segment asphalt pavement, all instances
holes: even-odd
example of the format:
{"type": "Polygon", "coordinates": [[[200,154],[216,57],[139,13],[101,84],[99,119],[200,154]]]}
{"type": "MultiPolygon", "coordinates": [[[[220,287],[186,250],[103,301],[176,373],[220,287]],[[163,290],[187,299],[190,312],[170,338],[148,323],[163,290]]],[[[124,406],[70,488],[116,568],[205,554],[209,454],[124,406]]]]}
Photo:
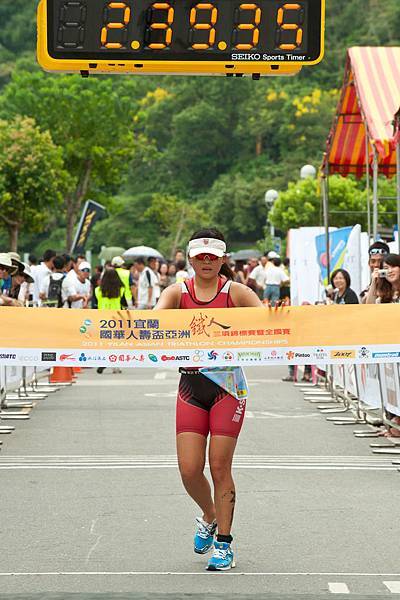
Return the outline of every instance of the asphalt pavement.
{"type": "Polygon", "coordinates": [[[101,376],[89,368],[79,375],[77,383],[37,402],[28,421],[15,422],[15,433],[1,437],[3,444],[0,454],[0,596],[9,599],[41,598],[48,600],[71,599],[179,598],[192,594],[208,600],[224,597],[278,599],[336,597],[372,598],[400,593],[399,520],[400,474],[389,456],[372,455],[368,439],[356,439],[352,434],[354,427],[337,427],[326,421],[314,405],[304,401],[300,388],[280,380],[286,373],[286,368],[249,367],[247,371],[251,390],[245,422],[237,447],[234,472],[237,489],[237,503],[233,533],[237,567],[229,573],[210,573],[205,570],[207,558],[193,554],[194,517],[200,513],[183,489],[176,466],[174,424],[175,400],[178,376],[174,371],[140,369],[114,374],[108,368],[101,376]]]}

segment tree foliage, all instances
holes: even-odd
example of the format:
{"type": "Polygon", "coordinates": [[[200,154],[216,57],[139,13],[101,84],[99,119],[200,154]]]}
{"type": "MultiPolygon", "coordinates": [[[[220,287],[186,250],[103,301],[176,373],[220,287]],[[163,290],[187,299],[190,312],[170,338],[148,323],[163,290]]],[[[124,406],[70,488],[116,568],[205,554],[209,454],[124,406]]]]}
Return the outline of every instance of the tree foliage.
{"type": "Polygon", "coordinates": [[[0,120],[0,219],[4,224],[9,234],[11,250],[17,250],[18,236],[21,229],[25,227],[32,231],[40,231],[52,218],[52,209],[57,209],[61,201],[63,188],[67,182],[67,177],[64,170],[61,150],[55,146],[48,132],[41,132],[32,119],[19,117],[11,121],[0,120]]]}

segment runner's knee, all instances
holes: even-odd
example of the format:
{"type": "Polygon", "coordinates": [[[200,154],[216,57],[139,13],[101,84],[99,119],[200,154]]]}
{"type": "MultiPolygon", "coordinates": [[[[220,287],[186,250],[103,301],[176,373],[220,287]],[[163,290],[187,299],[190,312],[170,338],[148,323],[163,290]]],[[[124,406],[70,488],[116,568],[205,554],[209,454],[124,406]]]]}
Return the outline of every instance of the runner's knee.
{"type": "Polygon", "coordinates": [[[204,464],[201,462],[192,463],[184,460],[179,460],[179,469],[181,476],[184,481],[190,481],[195,480],[202,476],[204,468],[204,464]]]}
{"type": "Polygon", "coordinates": [[[223,458],[215,457],[210,459],[210,469],[212,477],[214,483],[222,482],[228,478],[231,478],[231,461],[223,458]]]}

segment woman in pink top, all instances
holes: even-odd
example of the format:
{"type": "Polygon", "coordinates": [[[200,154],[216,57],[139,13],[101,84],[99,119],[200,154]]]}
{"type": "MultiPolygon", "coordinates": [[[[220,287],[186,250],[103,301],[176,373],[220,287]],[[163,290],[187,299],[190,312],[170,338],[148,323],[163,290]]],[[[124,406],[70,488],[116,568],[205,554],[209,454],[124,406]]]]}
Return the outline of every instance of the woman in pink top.
{"type": "MultiPolygon", "coordinates": [[[[181,369],[176,415],[177,451],[180,472],[185,489],[202,510],[202,517],[197,518],[197,529],[194,540],[194,552],[204,554],[214,547],[213,555],[208,564],[208,570],[228,570],[234,566],[231,530],[236,497],[235,488],[231,470],[233,456],[245,411],[245,399],[238,400],[205,376],[197,368],[181,369]],[[204,474],[207,440],[210,432],[209,462],[214,489],[213,497],[210,485],[204,474]],[[217,541],[213,539],[218,527],[217,541]]],[[[215,229],[205,229],[194,234],[189,243],[189,261],[195,273],[194,277],[180,284],[171,285],[162,294],[156,309],[180,309],[258,307],[263,308],[261,301],[251,289],[240,283],[233,281],[234,274],[226,263],[226,245],[222,233],[215,229]]]]}

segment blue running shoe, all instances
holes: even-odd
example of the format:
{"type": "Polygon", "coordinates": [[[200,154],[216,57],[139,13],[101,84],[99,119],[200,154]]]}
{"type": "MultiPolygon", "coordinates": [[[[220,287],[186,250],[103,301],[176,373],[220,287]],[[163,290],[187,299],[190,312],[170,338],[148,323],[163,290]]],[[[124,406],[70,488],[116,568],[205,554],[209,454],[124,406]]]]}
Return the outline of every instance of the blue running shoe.
{"type": "Polygon", "coordinates": [[[197,530],[194,539],[194,552],[200,554],[205,554],[212,548],[214,540],[214,536],[217,526],[215,519],[211,524],[206,523],[202,518],[196,517],[197,530]]]}
{"type": "Polygon", "coordinates": [[[235,567],[234,556],[233,552],[229,543],[215,541],[213,554],[208,563],[207,570],[212,571],[223,571],[228,570],[235,567]]]}

